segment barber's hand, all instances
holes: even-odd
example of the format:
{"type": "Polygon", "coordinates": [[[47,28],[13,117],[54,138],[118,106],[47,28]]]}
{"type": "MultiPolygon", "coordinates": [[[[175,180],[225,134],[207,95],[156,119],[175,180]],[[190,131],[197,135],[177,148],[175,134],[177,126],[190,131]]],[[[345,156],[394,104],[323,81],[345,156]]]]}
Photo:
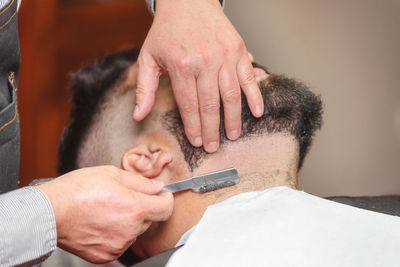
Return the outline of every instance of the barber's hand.
{"type": "Polygon", "coordinates": [[[58,246],[92,263],[103,263],[111,261],[117,258],[134,242],[136,237],[144,232],[150,225],[152,221],[164,221],[170,217],[173,207],[173,198],[171,193],[165,193],[157,195],[164,187],[160,184],[156,184],[147,179],[111,166],[102,166],[77,170],[59,177],[50,182],[37,185],[39,189],[43,191],[50,201],[54,211],[56,221],[58,246]]]}
{"type": "Polygon", "coordinates": [[[142,120],[151,110],[153,106],[160,75],[166,73],[170,76],[175,97],[184,125],[186,135],[193,146],[203,146],[207,152],[215,152],[219,145],[220,97],[223,103],[225,122],[225,127],[228,138],[234,140],[238,138],[241,132],[241,87],[245,94],[250,108],[254,116],[259,117],[263,114],[263,100],[254,76],[254,72],[244,42],[226,16],[217,0],[157,0],[157,7],[153,24],[144,43],[138,60],[139,68],[136,95],[136,105],[133,117],[138,121],[142,120]]]}

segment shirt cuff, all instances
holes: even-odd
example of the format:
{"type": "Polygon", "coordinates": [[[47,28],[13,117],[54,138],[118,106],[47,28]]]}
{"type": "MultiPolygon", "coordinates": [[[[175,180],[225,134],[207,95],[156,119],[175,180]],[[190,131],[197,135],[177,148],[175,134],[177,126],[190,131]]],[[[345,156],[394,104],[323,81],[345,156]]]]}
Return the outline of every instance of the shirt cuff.
{"type": "Polygon", "coordinates": [[[2,195],[0,195],[0,216],[1,220],[0,231],[0,254],[1,266],[13,266],[28,262],[34,264],[42,261],[47,258],[56,247],[57,241],[56,223],[52,207],[44,193],[35,187],[28,186],[2,195]]]}

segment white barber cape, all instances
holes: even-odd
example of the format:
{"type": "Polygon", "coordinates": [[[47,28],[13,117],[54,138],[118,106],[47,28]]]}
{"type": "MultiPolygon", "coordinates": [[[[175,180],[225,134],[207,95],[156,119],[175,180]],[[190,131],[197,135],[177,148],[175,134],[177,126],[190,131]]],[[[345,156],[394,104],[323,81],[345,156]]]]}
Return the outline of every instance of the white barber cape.
{"type": "Polygon", "coordinates": [[[277,187],[263,191],[243,193],[215,205],[209,207],[184,246],[173,255],[168,263],[167,267],[186,266],[274,266],[358,266],[400,266],[400,217],[391,216],[352,207],[327,200],[299,191],[284,187],[277,187]]]}

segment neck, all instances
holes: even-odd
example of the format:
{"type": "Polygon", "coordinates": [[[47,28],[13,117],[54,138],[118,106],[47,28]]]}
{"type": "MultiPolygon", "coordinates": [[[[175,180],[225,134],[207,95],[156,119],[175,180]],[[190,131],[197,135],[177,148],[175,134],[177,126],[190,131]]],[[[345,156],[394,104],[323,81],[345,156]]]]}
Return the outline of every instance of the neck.
{"type": "Polygon", "coordinates": [[[297,141],[292,136],[280,134],[276,134],[266,137],[253,137],[244,141],[239,140],[228,144],[220,148],[220,150],[205,160],[192,174],[193,176],[232,167],[236,167],[240,175],[240,181],[237,185],[202,194],[186,191],[175,194],[174,212],[172,216],[167,222],[156,224],[138,239],[134,248],[136,253],[143,257],[151,256],[169,248],[173,248],[183,234],[199,222],[207,207],[243,192],[262,190],[277,186],[288,186],[295,189],[297,185],[298,147],[297,141]]]}
{"type": "Polygon", "coordinates": [[[275,134],[265,137],[253,137],[248,140],[231,142],[226,146],[221,148],[220,151],[205,161],[192,175],[196,175],[226,168],[233,167],[237,168],[240,175],[240,181],[237,185],[216,191],[210,193],[212,204],[222,201],[232,196],[243,192],[263,190],[269,188],[279,186],[287,186],[293,188],[297,187],[298,152],[299,150],[297,141],[292,136],[283,134],[275,134]]]}

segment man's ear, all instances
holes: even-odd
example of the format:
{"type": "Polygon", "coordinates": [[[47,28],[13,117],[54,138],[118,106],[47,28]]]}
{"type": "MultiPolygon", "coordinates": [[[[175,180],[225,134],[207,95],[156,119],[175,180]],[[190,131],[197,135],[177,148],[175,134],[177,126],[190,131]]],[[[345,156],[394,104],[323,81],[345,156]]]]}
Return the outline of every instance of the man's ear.
{"type": "Polygon", "coordinates": [[[172,162],[172,155],[167,151],[155,144],[147,144],[143,143],[137,145],[125,152],[122,158],[122,166],[125,170],[139,173],[145,177],[150,178],[154,178],[160,175],[161,173],[168,164],[172,162]]]}

